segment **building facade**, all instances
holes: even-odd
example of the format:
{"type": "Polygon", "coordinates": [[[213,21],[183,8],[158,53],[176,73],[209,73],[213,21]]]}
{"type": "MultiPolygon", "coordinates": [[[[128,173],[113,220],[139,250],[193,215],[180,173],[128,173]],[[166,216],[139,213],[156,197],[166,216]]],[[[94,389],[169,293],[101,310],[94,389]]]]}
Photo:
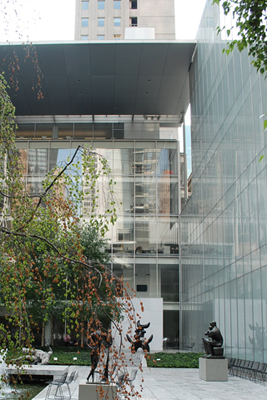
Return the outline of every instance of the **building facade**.
{"type": "MultiPolygon", "coordinates": [[[[163,299],[163,335],[173,345],[201,351],[203,335],[211,321],[215,320],[223,333],[226,356],[266,362],[267,356],[266,314],[267,258],[267,223],[266,194],[267,172],[265,159],[259,162],[261,155],[266,155],[266,136],[260,116],[267,111],[267,88],[265,79],[257,73],[246,53],[233,52],[227,57],[222,51],[228,38],[216,35],[215,28],[222,22],[219,8],[208,0],[199,30],[197,45],[166,42],[143,43],[124,41],[108,43],[74,43],[70,45],[40,45],[37,50],[44,77],[44,102],[37,102],[27,85],[29,73],[25,65],[19,73],[21,81],[20,90],[10,96],[17,107],[18,119],[17,141],[25,164],[25,173],[31,186],[38,188],[44,173],[73,152],[77,144],[88,142],[109,160],[117,186],[117,196],[122,205],[119,211],[119,219],[109,233],[109,250],[112,255],[112,269],[135,289],[139,297],[151,301],[149,311],[154,312],[153,299],[163,299]],[[186,188],[187,169],[177,143],[165,134],[168,129],[178,128],[190,99],[192,122],[192,172],[190,176],[190,189],[193,195],[188,196],[186,188]],[[190,74],[190,98],[187,79],[190,74]]],[[[86,5],[79,3],[80,11],[90,21],[90,7],[94,5],[93,0],[86,5]]],[[[103,14],[98,18],[105,18],[106,6],[95,3],[95,10],[103,14]]],[[[115,8],[115,1],[112,5],[111,22],[123,8],[115,8]]]]}
{"type": "Polygon", "coordinates": [[[211,321],[216,321],[224,337],[224,345],[227,356],[236,358],[266,362],[267,358],[266,312],[267,300],[267,257],[266,160],[259,162],[261,155],[266,155],[266,134],[263,128],[263,120],[259,117],[267,111],[267,91],[266,80],[253,68],[246,52],[235,51],[227,56],[222,51],[228,39],[222,35],[217,36],[215,29],[220,23],[225,24],[217,6],[212,5],[210,0],[206,6],[199,30],[197,48],[190,72],[192,124],[192,194],[181,215],[182,267],[180,279],[182,291],[181,336],[189,343],[194,343],[194,350],[202,350],[202,336],[211,321]]]}
{"type": "MultiPolygon", "coordinates": [[[[52,140],[52,132],[53,126],[49,124],[33,123],[28,119],[27,123],[20,123],[18,117],[17,144],[24,167],[25,178],[28,188],[34,192],[42,191],[42,181],[47,173],[57,165],[61,165],[69,157],[73,154],[78,145],[90,145],[97,152],[105,157],[108,161],[112,171],[112,180],[117,183],[114,187],[118,219],[110,229],[106,236],[108,243],[107,251],[111,254],[111,268],[117,276],[123,280],[124,284],[134,289],[137,296],[147,303],[145,310],[149,312],[149,320],[153,319],[153,311],[155,315],[153,326],[161,320],[158,329],[161,329],[160,340],[156,339],[160,332],[155,332],[155,338],[158,342],[156,350],[162,347],[162,332],[168,335],[176,346],[178,342],[178,303],[179,299],[178,236],[178,222],[180,189],[179,185],[180,165],[183,161],[183,156],[180,157],[178,140],[140,140],[107,139],[93,140],[83,136],[86,131],[85,126],[68,126],[67,122],[56,125],[62,139],[52,140]],[[159,316],[153,302],[149,304],[148,299],[163,299],[163,316],[162,308],[158,308],[159,316]],[[68,134],[71,129],[74,135],[71,139],[68,134]]],[[[90,210],[90,200],[85,198],[82,207],[90,210]]],[[[107,124],[102,129],[102,135],[113,128],[107,124]]],[[[99,193],[100,202],[104,188],[100,181],[99,193]]],[[[51,332],[48,328],[46,340],[51,332]]],[[[125,133],[122,125],[121,134],[125,133]]]]}
{"type": "Polygon", "coordinates": [[[174,0],[158,0],[154,1],[150,0],[143,1],[139,0],[76,0],[75,25],[75,40],[109,40],[132,39],[145,39],[168,40],[175,39],[174,0]]]}

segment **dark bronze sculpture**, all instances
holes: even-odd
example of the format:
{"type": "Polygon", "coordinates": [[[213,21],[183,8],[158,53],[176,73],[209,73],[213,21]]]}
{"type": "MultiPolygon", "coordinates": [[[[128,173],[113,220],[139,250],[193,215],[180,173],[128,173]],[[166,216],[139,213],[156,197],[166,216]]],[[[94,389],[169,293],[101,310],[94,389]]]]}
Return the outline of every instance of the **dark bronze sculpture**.
{"type": "Polygon", "coordinates": [[[145,333],[146,333],[145,329],[149,327],[150,323],[143,325],[140,324],[140,319],[137,323],[137,329],[135,330],[134,341],[130,338],[128,334],[126,335],[127,339],[131,344],[131,349],[132,353],[135,353],[140,347],[144,352],[148,352],[150,351],[149,344],[153,339],[153,335],[152,334],[148,340],[147,341],[144,337],[145,333]]]}
{"type": "Polygon", "coordinates": [[[212,322],[211,322],[208,329],[205,333],[205,337],[202,338],[203,343],[205,351],[207,356],[212,357],[223,357],[223,347],[222,349],[223,342],[223,338],[221,333],[218,327],[217,326],[215,321],[214,321],[212,322]]]}
{"type": "Polygon", "coordinates": [[[90,372],[87,378],[87,384],[91,376],[94,383],[94,374],[98,365],[99,360],[101,351],[107,350],[107,356],[104,369],[103,376],[103,381],[108,383],[108,378],[109,356],[109,348],[111,347],[113,340],[110,331],[106,333],[101,330],[101,326],[99,323],[96,330],[90,336],[88,345],[91,350],[91,364],[92,364],[90,372]]]}

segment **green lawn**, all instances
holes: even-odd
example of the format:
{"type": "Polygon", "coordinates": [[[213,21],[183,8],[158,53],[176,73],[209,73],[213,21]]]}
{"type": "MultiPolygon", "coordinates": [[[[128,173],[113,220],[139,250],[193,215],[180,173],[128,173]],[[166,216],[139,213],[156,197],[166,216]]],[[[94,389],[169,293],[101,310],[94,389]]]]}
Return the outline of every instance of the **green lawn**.
{"type": "Polygon", "coordinates": [[[51,358],[50,359],[50,364],[54,365],[58,364],[59,365],[82,365],[86,366],[91,365],[90,356],[90,350],[88,349],[84,350],[80,348],[67,348],[69,349],[61,348],[63,349],[59,349],[53,350],[53,354],[51,358]],[[57,358],[57,360],[54,359],[57,358]]]}
{"type": "MultiPolygon", "coordinates": [[[[162,353],[149,354],[147,358],[147,363],[148,367],[169,368],[198,368],[199,364],[198,363],[199,358],[204,354],[200,353],[162,353]]],[[[81,350],[80,352],[74,351],[70,349],[66,350],[62,349],[54,351],[53,355],[50,360],[50,364],[85,365],[90,365],[90,352],[87,350],[81,350]],[[58,360],[54,360],[55,356],[58,360]],[[77,360],[73,360],[73,358],[77,358],[77,360]]]]}

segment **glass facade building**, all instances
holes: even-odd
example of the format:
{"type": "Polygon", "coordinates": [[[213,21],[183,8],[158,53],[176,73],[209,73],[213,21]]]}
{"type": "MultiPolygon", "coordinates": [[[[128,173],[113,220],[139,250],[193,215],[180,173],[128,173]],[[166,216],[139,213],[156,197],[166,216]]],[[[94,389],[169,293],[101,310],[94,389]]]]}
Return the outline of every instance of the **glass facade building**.
{"type": "MultiPolygon", "coordinates": [[[[142,140],[108,139],[103,136],[118,135],[123,136],[123,123],[117,131],[112,124],[90,126],[85,124],[57,124],[57,133],[58,139],[52,139],[56,127],[48,124],[18,124],[17,142],[24,168],[25,176],[29,188],[35,192],[41,192],[41,183],[46,173],[66,160],[74,153],[78,145],[89,145],[98,153],[104,156],[108,161],[112,171],[112,179],[117,183],[114,187],[118,218],[107,234],[108,244],[107,251],[111,253],[112,267],[115,274],[132,287],[139,298],[163,298],[164,325],[163,330],[174,344],[178,345],[178,329],[179,273],[178,258],[179,240],[178,236],[181,189],[179,175],[183,157],[179,151],[179,142],[175,140],[142,140]],[[92,128],[96,134],[101,131],[102,139],[97,140],[89,139],[92,128]]],[[[85,198],[83,208],[90,207],[90,199],[85,198]]]]}
{"type": "Polygon", "coordinates": [[[227,356],[263,362],[267,362],[267,245],[266,158],[259,163],[260,156],[267,154],[266,137],[260,117],[267,109],[267,89],[266,80],[251,66],[251,62],[245,50],[241,53],[235,51],[227,56],[221,52],[226,45],[225,38],[216,35],[216,28],[220,23],[219,7],[208,1],[206,6],[199,30],[197,48],[190,72],[192,127],[192,195],[181,213],[181,277],[181,294],[182,312],[180,312],[180,339],[185,343],[194,344],[194,350],[202,350],[202,337],[210,322],[215,320],[223,334],[225,351],[227,356]]]}

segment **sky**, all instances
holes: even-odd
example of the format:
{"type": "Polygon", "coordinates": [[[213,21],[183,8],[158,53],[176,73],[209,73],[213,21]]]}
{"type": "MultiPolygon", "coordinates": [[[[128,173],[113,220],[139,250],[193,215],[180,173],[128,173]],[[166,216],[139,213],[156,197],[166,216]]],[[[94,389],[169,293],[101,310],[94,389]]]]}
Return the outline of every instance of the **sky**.
{"type": "MultiPolygon", "coordinates": [[[[74,30],[75,0],[0,0],[0,42],[13,41],[66,41],[74,39],[74,30]],[[17,19],[14,12],[14,2],[16,5],[17,15],[20,16],[19,27],[15,22],[17,19]]],[[[206,0],[175,0],[176,20],[176,39],[180,40],[191,39],[195,39],[200,20],[206,0]]]]}

